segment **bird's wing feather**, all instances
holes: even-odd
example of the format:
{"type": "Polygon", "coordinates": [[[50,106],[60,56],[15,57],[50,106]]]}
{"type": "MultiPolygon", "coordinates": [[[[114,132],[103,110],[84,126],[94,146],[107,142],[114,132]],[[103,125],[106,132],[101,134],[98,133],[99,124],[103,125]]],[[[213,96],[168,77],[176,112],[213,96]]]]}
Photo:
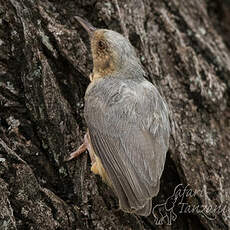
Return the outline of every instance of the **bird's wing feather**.
{"type": "Polygon", "coordinates": [[[121,208],[130,212],[140,210],[140,215],[148,215],[151,210],[151,198],[159,192],[159,181],[163,170],[166,153],[168,148],[169,130],[168,112],[167,107],[160,95],[154,86],[145,80],[122,80],[110,78],[105,80],[101,79],[88,89],[85,98],[85,116],[94,150],[101,160],[102,164],[112,183],[113,187],[119,198],[121,208]]]}

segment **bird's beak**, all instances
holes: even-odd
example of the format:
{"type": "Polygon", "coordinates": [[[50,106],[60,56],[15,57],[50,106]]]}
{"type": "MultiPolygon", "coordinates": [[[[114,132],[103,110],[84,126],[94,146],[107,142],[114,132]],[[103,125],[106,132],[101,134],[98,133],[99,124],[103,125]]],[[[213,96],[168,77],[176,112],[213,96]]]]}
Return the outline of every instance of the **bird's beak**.
{"type": "Polygon", "coordinates": [[[77,16],[74,17],[78,20],[78,21],[88,33],[91,38],[93,34],[96,29],[95,27],[94,27],[88,22],[77,16]]]}

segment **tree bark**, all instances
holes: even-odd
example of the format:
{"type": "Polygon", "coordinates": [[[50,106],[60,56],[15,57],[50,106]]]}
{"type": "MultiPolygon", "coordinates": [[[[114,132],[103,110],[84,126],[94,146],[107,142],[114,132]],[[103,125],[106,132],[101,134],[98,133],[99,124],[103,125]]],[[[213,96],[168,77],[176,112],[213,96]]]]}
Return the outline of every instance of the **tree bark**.
{"type": "Polygon", "coordinates": [[[0,229],[132,229],[228,229],[230,225],[230,100],[230,49],[229,37],[230,1],[209,0],[203,1],[158,0],[108,1],[101,0],[69,1],[35,0],[0,0],[0,195],[0,229]],[[97,27],[111,29],[122,33],[130,39],[148,75],[148,79],[157,85],[169,104],[171,112],[172,135],[170,146],[158,196],[153,199],[153,206],[164,203],[173,193],[177,185],[183,184],[183,191],[194,191],[193,195],[182,196],[186,207],[218,207],[220,211],[212,210],[208,213],[181,209],[181,203],[173,210],[177,217],[168,226],[166,220],[158,226],[154,214],[146,218],[124,213],[118,209],[118,201],[111,189],[101,182],[101,179],[90,172],[90,160],[87,154],[83,154],[77,160],[67,163],[63,160],[81,144],[86,128],[83,113],[85,91],[89,82],[89,75],[92,69],[92,62],[87,35],[74,18],[77,14],[97,27]]]}

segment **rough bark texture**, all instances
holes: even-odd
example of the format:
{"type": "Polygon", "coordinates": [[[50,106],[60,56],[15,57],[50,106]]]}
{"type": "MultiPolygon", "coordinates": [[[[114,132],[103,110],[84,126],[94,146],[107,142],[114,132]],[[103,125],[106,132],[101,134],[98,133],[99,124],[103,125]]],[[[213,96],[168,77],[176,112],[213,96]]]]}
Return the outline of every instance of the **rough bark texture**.
{"type": "Polygon", "coordinates": [[[175,186],[181,183],[189,185],[192,191],[203,191],[195,196],[185,197],[185,201],[192,206],[197,205],[228,206],[230,202],[230,54],[229,36],[230,32],[230,1],[208,0],[148,0],[118,1],[90,0],[79,1],[27,0],[0,0],[0,229],[177,229],[228,229],[230,225],[230,211],[211,213],[215,216],[211,220],[200,213],[173,211],[178,215],[171,225],[157,225],[153,216],[143,218],[118,211],[118,203],[112,191],[96,176],[91,173],[89,157],[85,154],[75,161],[68,163],[63,162],[65,158],[81,144],[86,127],[83,116],[84,92],[89,82],[88,77],[92,69],[92,59],[90,55],[87,35],[73,17],[78,14],[97,27],[113,29],[126,35],[134,46],[151,81],[156,83],[165,97],[171,109],[173,132],[159,195],[153,200],[154,204],[160,204],[173,194],[175,186]]]}

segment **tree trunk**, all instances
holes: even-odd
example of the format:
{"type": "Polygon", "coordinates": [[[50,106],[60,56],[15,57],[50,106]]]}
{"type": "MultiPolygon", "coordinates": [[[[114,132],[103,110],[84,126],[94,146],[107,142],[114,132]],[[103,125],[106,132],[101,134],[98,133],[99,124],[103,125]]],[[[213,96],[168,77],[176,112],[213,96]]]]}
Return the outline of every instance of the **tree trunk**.
{"type": "Polygon", "coordinates": [[[204,1],[196,0],[145,0],[121,1],[87,0],[83,1],[21,0],[0,0],[0,195],[0,229],[37,229],[41,230],[52,229],[212,229],[228,229],[230,225],[230,118],[230,44],[229,40],[230,30],[230,1],[208,0],[204,1]],[[99,28],[108,28],[122,33],[128,37],[135,48],[146,71],[150,81],[154,82],[167,100],[171,110],[172,137],[159,193],[153,200],[154,211],[162,204],[164,208],[146,218],[124,213],[118,209],[118,201],[114,194],[99,178],[90,172],[90,159],[86,153],[74,161],[66,163],[65,158],[81,144],[86,127],[83,115],[84,94],[89,82],[89,75],[92,69],[92,62],[87,35],[75,19],[75,15],[81,16],[99,28]],[[166,218],[161,222],[157,221],[161,216],[161,211],[168,211],[169,215],[175,215],[168,224],[166,218]],[[173,209],[167,210],[168,206],[164,205],[168,198],[174,199],[170,205],[173,209]],[[174,193],[180,186],[186,193],[174,193]],[[209,206],[210,210],[200,210],[209,206]]]}

